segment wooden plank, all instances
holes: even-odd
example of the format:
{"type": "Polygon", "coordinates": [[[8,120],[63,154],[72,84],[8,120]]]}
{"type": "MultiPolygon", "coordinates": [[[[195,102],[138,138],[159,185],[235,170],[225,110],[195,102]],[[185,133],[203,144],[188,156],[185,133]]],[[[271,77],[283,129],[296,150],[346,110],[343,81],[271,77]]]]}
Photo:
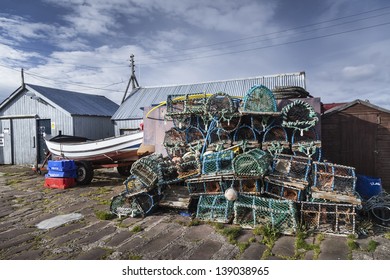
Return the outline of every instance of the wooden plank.
{"type": "Polygon", "coordinates": [[[311,195],[312,195],[312,198],[329,200],[335,202],[339,202],[348,203],[356,205],[361,205],[361,200],[351,195],[344,195],[330,192],[316,191],[315,192],[313,191],[311,195]]]}
{"type": "Polygon", "coordinates": [[[280,186],[284,186],[288,187],[291,186],[296,188],[302,190],[306,189],[308,185],[308,182],[300,180],[289,180],[285,178],[278,177],[271,175],[264,177],[264,181],[271,183],[273,183],[280,186]]]}
{"type": "Polygon", "coordinates": [[[224,173],[226,174],[212,175],[203,175],[199,177],[188,179],[187,178],[186,182],[193,183],[207,182],[214,181],[221,181],[228,180],[226,181],[239,180],[251,180],[262,179],[262,176],[237,176],[233,173],[224,173]]]}
{"type": "Polygon", "coordinates": [[[189,195],[187,187],[182,185],[167,185],[163,190],[163,198],[159,201],[159,206],[164,207],[171,208],[184,209],[188,209],[191,199],[189,195]]]}

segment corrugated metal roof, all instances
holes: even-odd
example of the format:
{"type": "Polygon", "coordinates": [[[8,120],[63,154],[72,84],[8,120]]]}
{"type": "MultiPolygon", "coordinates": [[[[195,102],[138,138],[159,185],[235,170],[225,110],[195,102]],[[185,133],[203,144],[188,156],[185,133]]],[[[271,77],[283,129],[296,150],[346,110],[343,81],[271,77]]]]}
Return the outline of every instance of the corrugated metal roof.
{"type": "Polygon", "coordinates": [[[88,94],[77,92],[70,91],[51,88],[35,85],[30,84],[26,84],[26,88],[29,90],[33,90],[40,94],[68,112],[72,115],[79,115],[102,116],[113,116],[120,106],[104,96],[88,94]]]}
{"type": "Polygon", "coordinates": [[[150,106],[165,101],[169,95],[176,95],[200,93],[211,93],[224,92],[232,96],[244,96],[251,87],[255,85],[264,85],[272,90],[278,87],[291,86],[306,88],[305,79],[305,72],[298,72],[296,73],[281,74],[240,79],[206,82],[193,84],[149,87],[144,87],[138,88],[132,91],[129,96],[121,105],[112,118],[114,120],[138,119],[143,117],[143,112],[141,108],[150,106]]]}

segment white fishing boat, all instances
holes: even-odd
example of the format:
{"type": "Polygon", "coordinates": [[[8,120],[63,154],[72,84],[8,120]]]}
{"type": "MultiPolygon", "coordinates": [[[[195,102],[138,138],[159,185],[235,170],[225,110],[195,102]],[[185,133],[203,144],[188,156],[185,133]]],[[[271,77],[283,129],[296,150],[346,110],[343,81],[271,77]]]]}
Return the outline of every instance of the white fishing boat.
{"type": "Polygon", "coordinates": [[[143,141],[143,131],[132,134],[124,135],[96,140],[94,141],[79,137],[65,136],[57,136],[50,139],[44,138],[48,149],[52,155],[63,158],[75,160],[85,160],[96,163],[109,163],[128,160],[129,161],[137,159],[137,151],[143,141]]]}

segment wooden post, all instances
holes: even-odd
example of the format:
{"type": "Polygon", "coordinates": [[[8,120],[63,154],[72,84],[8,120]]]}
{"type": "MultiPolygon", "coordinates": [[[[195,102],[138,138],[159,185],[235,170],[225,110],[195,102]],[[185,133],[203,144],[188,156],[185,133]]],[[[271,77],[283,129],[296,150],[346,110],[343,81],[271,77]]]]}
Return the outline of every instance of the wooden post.
{"type": "Polygon", "coordinates": [[[24,70],[25,69],[21,68],[21,85],[23,89],[24,87],[24,70]]]}

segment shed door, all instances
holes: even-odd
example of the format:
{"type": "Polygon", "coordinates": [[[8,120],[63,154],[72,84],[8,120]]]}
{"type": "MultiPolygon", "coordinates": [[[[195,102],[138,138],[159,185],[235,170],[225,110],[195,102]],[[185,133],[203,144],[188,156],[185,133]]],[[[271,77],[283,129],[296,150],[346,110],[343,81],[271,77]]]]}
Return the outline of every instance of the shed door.
{"type": "Polygon", "coordinates": [[[10,119],[3,119],[2,121],[1,119],[0,143],[0,149],[2,156],[0,160],[1,165],[2,164],[13,164],[13,155],[12,157],[13,146],[11,134],[12,132],[12,120],[10,119]]]}
{"type": "Polygon", "coordinates": [[[39,119],[41,120],[37,120],[37,137],[38,157],[38,163],[43,163],[43,162],[45,158],[47,150],[48,151],[44,138],[44,133],[49,134],[51,134],[51,120],[49,119],[39,119]]]}
{"type": "Polygon", "coordinates": [[[343,164],[355,167],[358,174],[362,174],[370,176],[376,176],[376,154],[377,146],[376,148],[377,131],[378,127],[377,122],[377,114],[368,114],[364,116],[364,120],[354,116],[349,116],[346,118],[340,118],[340,141],[341,145],[340,150],[341,164],[343,164]]]}

